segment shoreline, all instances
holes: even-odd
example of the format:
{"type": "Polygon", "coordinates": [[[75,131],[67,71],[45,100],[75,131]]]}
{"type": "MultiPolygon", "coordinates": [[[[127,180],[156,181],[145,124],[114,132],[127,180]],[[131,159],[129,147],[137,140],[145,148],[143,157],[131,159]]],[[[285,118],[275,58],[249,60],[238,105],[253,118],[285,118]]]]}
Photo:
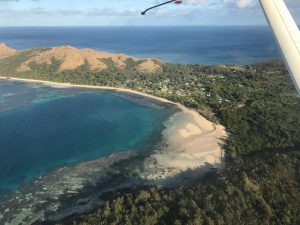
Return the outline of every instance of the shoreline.
{"type": "Polygon", "coordinates": [[[189,170],[198,169],[202,167],[207,169],[218,168],[222,167],[222,160],[224,156],[223,146],[224,142],[228,135],[224,126],[213,123],[205,118],[196,111],[188,108],[181,104],[159,97],[139,91],[124,88],[101,86],[73,84],[31,79],[0,76],[0,80],[4,80],[19,81],[29,83],[36,83],[56,88],[70,88],[70,87],[91,89],[98,90],[109,90],[124,93],[133,94],[151,99],[177,107],[180,111],[174,114],[169,120],[165,122],[165,129],[162,134],[165,147],[161,149],[154,151],[153,155],[145,161],[144,170],[140,177],[149,181],[158,180],[162,180],[173,177],[182,172],[189,170]]]}
{"type": "MultiPolygon", "coordinates": [[[[137,171],[137,176],[135,179],[144,184],[164,185],[163,186],[183,184],[187,182],[186,175],[192,177],[200,177],[212,169],[221,168],[222,166],[223,148],[224,140],[227,136],[225,129],[222,125],[215,124],[207,120],[196,111],[188,108],[178,103],[138,91],[122,88],[87,85],[79,85],[68,83],[61,83],[48,81],[0,76],[0,80],[15,81],[30,83],[36,83],[56,88],[67,88],[71,87],[92,89],[97,90],[109,90],[124,93],[132,94],[172,105],[180,110],[170,116],[164,123],[164,128],[162,131],[162,136],[161,145],[158,149],[154,149],[148,156],[141,161],[141,165],[134,164],[132,173],[137,171]]],[[[64,183],[65,187],[69,194],[77,193],[80,199],[61,211],[55,212],[57,208],[58,197],[53,193],[51,203],[54,214],[49,219],[62,218],[67,217],[73,213],[82,213],[89,210],[94,204],[100,204],[97,193],[86,196],[80,195],[79,191],[82,187],[82,178],[78,176],[84,171],[90,169],[93,174],[93,168],[98,168],[98,173],[105,173],[106,170],[101,170],[101,165],[108,160],[110,165],[114,162],[111,160],[125,153],[118,153],[118,154],[96,160],[79,163],[71,167],[62,167],[49,174],[63,174],[74,183],[70,186],[64,183]],[[77,203],[83,199],[87,199],[86,204],[82,205],[77,203]],[[69,172],[72,168],[77,168],[78,174],[69,172]],[[83,164],[86,169],[81,168],[83,164]]],[[[33,199],[33,195],[34,191],[25,192],[23,198],[19,197],[14,200],[19,201],[26,198],[30,202],[39,202],[40,206],[35,209],[26,210],[20,206],[15,222],[19,222],[28,217],[34,216],[38,208],[39,218],[44,220],[42,207],[46,202],[40,199],[33,199]]],[[[36,185],[40,185],[41,189],[38,193],[42,196],[47,195],[51,187],[52,180],[58,178],[49,175],[37,180],[31,188],[36,185]],[[48,182],[49,177],[53,179],[48,182]],[[50,185],[45,185],[42,181],[50,185]]],[[[131,180],[127,181],[123,180],[120,187],[125,184],[130,185],[131,180]]],[[[58,179],[56,187],[61,187],[61,179],[58,179]]],[[[59,188],[55,191],[60,195],[64,195],[59,188]]],[[[3,208],[2,211],[7,211],[8,215],[13,212],[3,208]]],[[[93,182],[97,183],[96,178],[93,182]]],[[[1,211],[0,213],[0,222],[1,220],[1,211]]]]}
{"type": "Polygon", "coordinates": [[[119,92],[123,92],[131,94],[134,94],[152,99],[159,101],[163,103],[167,103],[176,106],[180,109],[184,111],[184,110],[188,110],[186,107],[178,103],[159,97],[139,91],[124,88],[112,87],[104,86],[88,85],[84,85],[68,83],[64,83],[41,80],[31,79],[22,78],[10,77],[0,76],[0,80],[4,80],[19,81],[29,83],[36,83],[46,85],[55,88],[69,88],[67,87],[84,88],[98,90],[109,90],[119,92]]]}

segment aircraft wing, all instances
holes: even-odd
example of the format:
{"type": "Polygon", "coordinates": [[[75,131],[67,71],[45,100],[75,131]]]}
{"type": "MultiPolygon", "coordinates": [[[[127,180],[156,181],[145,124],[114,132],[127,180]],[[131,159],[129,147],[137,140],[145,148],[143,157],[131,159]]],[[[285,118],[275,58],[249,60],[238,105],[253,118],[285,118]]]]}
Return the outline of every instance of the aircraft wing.
{"type": "Polygon", "coordinates": [[[285,4],[283,0],[260,0],[261,5],[275,37],[282,54],[283,58],[291,76],[296,87],[298,93],[300,96],[300,32],[294,20],[285,4]]]}

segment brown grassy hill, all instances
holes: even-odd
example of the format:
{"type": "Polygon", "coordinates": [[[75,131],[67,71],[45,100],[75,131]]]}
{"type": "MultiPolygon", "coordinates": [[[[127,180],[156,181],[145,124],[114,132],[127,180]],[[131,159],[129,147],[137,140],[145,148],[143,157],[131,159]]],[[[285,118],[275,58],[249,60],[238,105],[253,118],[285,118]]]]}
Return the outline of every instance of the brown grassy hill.
{"type": "Polygon", "coordinates": [[[11,48],[5,44],[4,43],[0,43],[0,59],[2,59],[13,55],[18,51],[16,50],[11,48]]]}
{"type": "Polygon", "coordinates": [[[90,70],[99,71],[112,67],[123,70],[130,67],[144,73],[151,73],[159,71],[162,69],[161,62],[154,59],[140,59],[122,54],[113,54],[100,51],[96,51],[92,49],[80,49],[70,46],[62,46],[47,48],[40,48],[21,51],[17,51],[8,47],[4,44],[0,44],[0,66],[4,68],[0,71],[7,73],[14,72],[18,72],[20,73],[34,70],[38,67],[42,67],[44,68],[52,66],[56,68],[56,72],[61,72],[67,70],[74,70],[84,65],[88,65],[90,70]]]}

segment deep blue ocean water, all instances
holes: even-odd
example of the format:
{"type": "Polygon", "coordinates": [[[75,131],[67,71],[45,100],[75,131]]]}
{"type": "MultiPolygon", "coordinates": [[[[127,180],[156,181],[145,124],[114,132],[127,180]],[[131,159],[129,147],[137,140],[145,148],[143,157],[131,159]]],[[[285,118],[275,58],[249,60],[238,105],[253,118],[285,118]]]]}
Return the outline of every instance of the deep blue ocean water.
{"type": "Polygon", "coordinates": [[[250,26],[240,27],[178,27],[173,27],[30,27],[8,28],[0,28],[0,42],[4,42],[17,49],[22,49],[45,46],[70,45],[82,48],[91,48],[116,53],[122,53],[143,58],[146,57],[158,58],[164,61],[169,62],[200,64],[243,64],[259,62],[281,57],[269,27],[250,26]]]}
{"type": "Polygon", "coordinates": [[[163,122],[173,113],[168,108],[152,107],[137,103],[110,92],[103,92],[76,88],[58,89],[35,84],[30,84],[8,81],[0,81],[0,196],[8,191],[16,188],[20,185],[28,182],[52,169],[71,164],[104,156],[108,156],[116,152],[131,150],[139,151],[144,150],[143,145],[159,138],[163,127],[163,122]]]}

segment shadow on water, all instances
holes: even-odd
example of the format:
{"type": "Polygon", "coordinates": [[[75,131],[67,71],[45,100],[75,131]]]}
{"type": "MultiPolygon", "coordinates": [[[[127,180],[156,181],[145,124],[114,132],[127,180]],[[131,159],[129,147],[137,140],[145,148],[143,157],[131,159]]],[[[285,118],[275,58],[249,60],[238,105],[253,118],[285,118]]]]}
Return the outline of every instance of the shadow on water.
{"type": "Polygon", "coordinates": [[[45,212],[44,217],[44,221],[38,220],[33,224],[53,225],[60,221],[65,221],[71,224],[72,219],[76,218],[81,214],[91,212],[97,209],[103,205],[107,199],[111,199],[117,191],[136,190],[134,189],[152,186],[160,186],[168,188],[187,186],[193,185],[193,184],[212,179],[214,178],[219,170],[215,166],[208,163],[195,169],[191,169],[169,177],[153,181],[143,179],[137,176],[137,174],[130,174],[126,172],[131,169],[127,164],[141,164],[142,160],[138,157],[135,157],[119,162],[114,165],[114,171],[122,171],[125,173],[112,173],[107,176],[105,180],[103,180],[95,186],[85,186],[78,194],[72,195],[63,195],[59,198],[60,206],[55,213],[48,211],[45,212]],[[126,163],[127,166],[123,167],[126,163]]]}
{"type": "MultiPolygon", "coordinates": [[[[133,190],[151,186],[160,186],[166,188],[172,188],[177,187],[190,186],[196,183],[203,182],[213,179],[217,176],[217,174],[225,168],[225,162],[215,165],[207,163],[194,169],[190,169],[171,176],[167,176],[163,178],[154,180],[149,180],[141,178],[140,173],[143,169],[145,161],[154,152],[150,151],[143,151],[142,153],[116,162],[111,166],[104,177],[100,179],[95,183],[86,182],[85,184],[78,193],[68,193],[58,196],[59,207],[54,211],[50,208],[39,215],[30,222],[33,224],[53,225],[60,221],[66,221],[66,223],[72,224],[72,220],[82,214],[94,211],[102,206],[106,200],[113,198],[117,192],[122,192],[128,190],[133,190]]],[[[155,147],[157,149],[162,148],[161,144],[155,147]]]]}
{"type": "MultiPolygon", "coordinates": [[[[44,224],[48,225],[56,224],[57,221],[70,221],[75,217],[81,214],[93,211],[102,206],[105,201],[113,196],[116,191],[133,190],[137,188],[153,186],[162,186],[168,188],[183,186],[188,186],[208,179],[212,179],[224,166],[224,164],[217,165],[205,164],[197,168],[188,170],[175,175],[155,180],[150,180],[144,179],[140,176],[145,164],[146,159],[150,157],[153,153],[153,149],[160,149],[164,146],[162,142],[154,146],[149,143],[148,147],[144,145],[145,150],[139,150],[137,155],[132,151],[117,153],[111,156],[91,161],[81,163],[77,165],[56,170],[40,180],[34,181],[20,190],[23,193],[22,198],[34,198],[27,202],[27,206],[30,205],[33,209],[30,218],[23,218],[24,224],[44,224]],[[81,187],[73,189],[72,185],[77,186],[81,179],[85,179],[81,187]]],[[[19,213],[28,210],[24,204],[19,213]]],[[[16,200],[12,203],[19,204],[17,200],[21,199],[20,194],[16,200]]],[[[157,137],[153,137],[152,141],[157,141],[157,137]]]]}

